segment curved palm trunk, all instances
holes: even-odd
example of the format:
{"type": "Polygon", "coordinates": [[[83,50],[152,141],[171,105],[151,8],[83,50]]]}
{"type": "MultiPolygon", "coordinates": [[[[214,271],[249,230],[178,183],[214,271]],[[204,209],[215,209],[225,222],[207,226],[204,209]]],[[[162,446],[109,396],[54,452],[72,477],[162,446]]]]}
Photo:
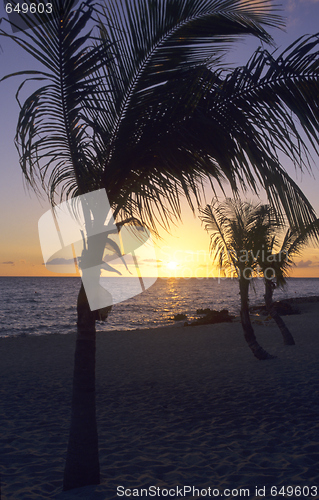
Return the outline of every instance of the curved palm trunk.
{"type": "Polygon", "coordinates": [[[100,483],[100,474],[98,448],[98,438],[96,418],[95,393],[95,360],[96,338],[95,323],[96,313],[90,310],[84,288],[82,283],[78,297],[77,308],[78,317],[76,345],[74,363],[74,370],[70,430],[63,484],[63,490],[69,490],[73,488],[100,483]]]}
{"type": "Polygon", "coordinates": [[[260,360],[271,359],[275,357],[271,355],[260,346],[257,341],[254,332],[250,319],[249,312],[249,280],[244,278],[242,274],[239,280],[241,303],[241,308],[240,312],[242,328],[243,328],[244,334],[245,339],[249,347],[256,358],[260,360]]]}
{"type": "Polygon", "coordinates": [[[279,314],[276,309],[273,299],[274,284],[270,279],[265,279],[265,295],[264,295],[266,307],[269,314],[275,321],[281,332],[284,341],[284,345],[295,345],[294,338],[279,314]]]}

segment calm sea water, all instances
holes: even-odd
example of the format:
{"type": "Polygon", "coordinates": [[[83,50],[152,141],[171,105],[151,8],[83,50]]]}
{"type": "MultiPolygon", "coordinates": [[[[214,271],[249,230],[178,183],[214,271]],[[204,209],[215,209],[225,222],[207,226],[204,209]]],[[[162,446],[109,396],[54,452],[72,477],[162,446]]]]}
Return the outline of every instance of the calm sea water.
{"type": "MultiPolygon", "coordinates": [[[[239,314],[239,290],[237,280],[228,279],[218,282],[217,278],[197,279],[159,278],[153,286],[143,293],[122,303],[115,305],[106,322],[97,324],[97,331],[110,330],[133,330],[139,328],[152,328],[177,324],[171,318],[178,313],[186,313],[188,321],[196,317],[196,309],[201,308],[227,309],[232,313],[239,314]]],[[[16,335],[32,335],[65,334],[75,332],[76,316],[76,301],[80,283],[80,278],[6,277],[0,277],[0,337],[16,335]]],[[[319,278],[290,278],[284,291],[275,291],[275,299],[303,296],[319,295],[319,278]]],[[[264,290],[262,281],[256,279],[250,293],[250,303],[254,305],[262,302],[264,290]]],[[[126,286],[130,286],[130,278],[122,278],[127,280],[126,286]]]]}

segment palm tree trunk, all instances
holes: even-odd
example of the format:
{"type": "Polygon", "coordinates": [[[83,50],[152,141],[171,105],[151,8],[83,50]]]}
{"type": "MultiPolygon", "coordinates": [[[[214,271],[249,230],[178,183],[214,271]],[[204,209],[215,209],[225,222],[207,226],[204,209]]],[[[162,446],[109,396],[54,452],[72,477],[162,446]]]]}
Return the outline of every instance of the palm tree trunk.
{"type": "Polygon", "coordinates": [[[277,325],[281,332],[284,341],[284,345],[295,345],[295,341],[291,333],[277,311],[275,305],[273,301],[273,297],[274,285],[272,281],[265,279],[265,295],[264,295],[266,307],[269,314],[275,321],[277,325]]]}
{"type": "Polygon", "coordinates": [[[78,297],[77,310],[78,316],[76,346],[75,352],[70,431],[64,475],[63,490],[69,490],[73,488],[100,483],[100,474],[98,448],[98,438],[96,418],[95,393],[95,361],[96,339],[95,321],[96,313],[91,311],[89,306],[84,288],[82,283],[78,297]]]}
{"type": "Polygon", "coordinates": [[[254,332],[250,319],[249,312],[249,280],[241,276],[239,280],[240,289],[241,305],[241,309],[240,314],[241,318],[241,322],[244,333],[244,337],[249,347],[256,358],[260,360],[271,359],[275,357],[271,355],[260,346],[257,341],[254,332]]]}

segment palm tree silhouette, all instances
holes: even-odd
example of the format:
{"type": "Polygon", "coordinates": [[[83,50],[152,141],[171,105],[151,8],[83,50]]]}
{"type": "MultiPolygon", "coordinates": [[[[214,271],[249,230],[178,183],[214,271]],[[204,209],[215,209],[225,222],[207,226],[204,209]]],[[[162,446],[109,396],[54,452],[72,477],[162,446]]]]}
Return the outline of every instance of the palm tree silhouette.
{"type": "MultiPolygon", "coordinates": [[[[268,254],[268,260],[259,256],[256,260],[258,267],[264,275],[265,289],[265,295],[264,295],[266,307],[269,314],[275,321],[282,334],[283,340],[285,345],[295,345],[294,339],[290,331],[281,317],[273,300],[273,293],[276,288],[284,288],[286,284],[286,280],[294,264],[292,259],[300,254],[307,244],[312,240],[317,244],[318,242],[318,230],[319,226],[318,219],[301,231],[295,228],[288,228],[281,242],[279,241],[277,236],[278,230],[282,224],[275,223],[270,225],[264,235],[264,239],[262,246],[266,254],[268,254]]],[[[270,212],[272,207],[269,207],[270,212]]]]}
{"type": "Polygon", "coordinates": [[[257,250],[261,248],[261,243],[264,239],[263,231],[260,230],[261,223],[269,213],[267,206],[261,204],[253,205],[247,201],[235,200],[229,198],[220,203],[218,199],[214,199],[211,204],[200,210],[200,218],[205,225],[205,228],[210,235],[210,251],[213,262],[218,264],[225,274],[232,277],[238,277],[240,293],[240,316],[245,339],[254,356],[260,360],[275,358],[261,347],[257,341],[249,315],[249,287],[256,264],[255,257],[257,250]]]}
{"type": "MultiPolygon", "coordinates": [[[[263,51],[258,52],[245,68],[226,73],[222,71],[221,57],[238,35],[253,35],[266,42],[272,41],[264,27],[282,26],[281,19],[273,13],[267,0],[250,3],[239,0],[110,0],[104,3],[86,0],[72,10],[73,0],[57,0],[53,5],[53,15],[23,16],[30,29],[18,36],[1,29],[0,34],[11,38],[40,62],[45,69],[16,73],[26,77],[19,90],[30,80],[39,85],[21,105],[16,136],[22,170],[29,184],[35,189],[44,188],[53,204],[59,199],[72,197],[102,188],[106,189],[117,225],[133,219],[156,231],[159,225],[167,227],[172,219],[181,216],[180,199],[184,194],[192,208],[199,203],[204,181],[208,177],[213,187],[227,179],[236,193],[240,185],[247,185],[257,192],[260,183],[274,205],[285,212],[290,221],[300,228],[316,218],[313,209],[298,187],[282,168],[277,153],[278,149],[301,167],[308,162],[307,145],[293,119],[298,119],[308,141],[315,147],[318,143],[318,41],[316,37],[300,41],[279,59],[263,51]]],[[[82,286],[78,298],[78,320],[70,438],[63,489],[99,482],[98,445],[95,416],[95,322],[98,314],[90,309],[82,286]]],[[[87,229],[96,221],[103,227],[102,215],[93,208],[86,212],[87,229]]],[[[101,262],[105,243],[101,236],[99,246],[93,249],[97,263],[101,262]]]]}
{"type": "Polygon", "coordinates": [[[246,340],[258,359],[268,359],[267,355],[261,358],[260,351],[255,346],[251,347],[254,337],[249,317],[248,296],[249,282],[253,275],[263,275],[265,286],[265,302],[268,313],[275,321],[281,332],[285,345],[295,345],[293,337],[279,313],[273,300],[273,294],[276,287],[283,288],[286,284],[286,279],[294,263],[292,259],[301,253],[310,240],[318,244],[318,234],[319,224],[318,219],[303,229],[289,228],[280,243],[278,236],[284,228],[284,220],[278,216],[269,204],[253,204],[246,201],[227,199],[221,204],[216,198],[212,204],[201,210],[201,220],[206,224],[205,229],[211,234],[210,249],[214,261],[219,263],[220,267],[232,274],[235,270],[239,279],[241,299],[241,318],[246,340]]]}

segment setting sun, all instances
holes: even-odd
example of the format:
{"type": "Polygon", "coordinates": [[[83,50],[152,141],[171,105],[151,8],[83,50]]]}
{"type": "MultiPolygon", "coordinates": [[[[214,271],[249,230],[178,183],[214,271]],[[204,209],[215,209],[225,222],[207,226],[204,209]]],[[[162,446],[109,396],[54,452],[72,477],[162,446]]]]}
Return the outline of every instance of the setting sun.
{"type": "Polygon", "coordinates": [[[179,264],[177,263],[178,262],[173,261],[169,262],[166,266],[168,269],[173,270],[177,269],[177,268],[179,264]]]}

